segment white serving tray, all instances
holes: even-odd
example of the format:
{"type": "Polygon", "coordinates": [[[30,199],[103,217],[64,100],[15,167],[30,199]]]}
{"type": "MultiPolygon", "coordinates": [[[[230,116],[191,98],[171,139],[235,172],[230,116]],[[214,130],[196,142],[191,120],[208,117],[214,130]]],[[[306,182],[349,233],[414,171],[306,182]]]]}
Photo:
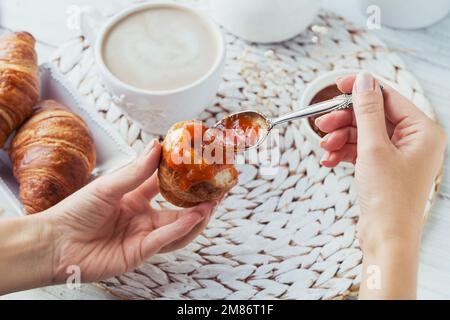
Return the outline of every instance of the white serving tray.
{"type": "MultiPolygon", "coordinates": [[[[136,157],[136,152],[129,146],[126,143],[115,129],[93,109],[90,109],[77,92],[63,77],[56,68],[47,63],[40,66],[39,74],[40,76],[40,100],[53,99],[66,106],[73,112],[81,117],[88,125],[95,141],[97,157],[96,167],[93,173],[95,175],[99,175],[110,172],[127,164],[136,157]]],[[[7,151],[9,147],[12,137],[10,137],[7,142],[4,149],[0,151],[0,207],[4,210],[0,217],[6,216],[8,217],[21,215],[25,214],[22,205],[17,197],[19,188],[18,184],[12,173],[11,164],[7,151]]]]}

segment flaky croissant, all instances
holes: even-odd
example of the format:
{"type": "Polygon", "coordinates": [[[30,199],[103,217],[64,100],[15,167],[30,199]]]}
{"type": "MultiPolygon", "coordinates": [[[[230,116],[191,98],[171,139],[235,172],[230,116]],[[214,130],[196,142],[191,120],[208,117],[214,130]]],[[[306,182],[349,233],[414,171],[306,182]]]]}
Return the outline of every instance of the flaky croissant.
{"type": "Polygon", "coordinates": [[[10,154],[14,175],[19,183],[19,196],[28,214],[40,212],[54,205],[79,189],[86,184],[96,163],[96,153],[94,141],[85,122],[79,117],[60,104],[52,100],[47,100],[39,103],[37,107],[37,111],[18,131],[11,144],[10,154]]]}
{"type": "Polygon", "coordinates": [[[5,142],[10,134],[22,124],[32,113],[32,108],[37,102],[39,95],[37,56],[35,50],[35,40],[32,35],[26,32],[18,32],[5,34],[0,40],[0,148],[3,147],[5,142]]]}

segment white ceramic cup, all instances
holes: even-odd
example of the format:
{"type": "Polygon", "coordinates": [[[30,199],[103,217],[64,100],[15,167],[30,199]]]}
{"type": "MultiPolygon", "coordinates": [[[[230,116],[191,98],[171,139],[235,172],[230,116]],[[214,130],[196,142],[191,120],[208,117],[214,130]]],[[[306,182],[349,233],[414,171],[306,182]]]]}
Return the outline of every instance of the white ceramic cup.
{"type": "MultiPolygon", "coordinates": [[[[301,97],[298,108],[304,108],[310,105],[312,100],[318,92],[327,87],[336,83],[337,78],[354,74],[358,74],[361,70],[357,69],[344,69],[340,70],[337,70],[326,73],[312,81],[305,89],[301,97]]],[[[320,142],[322,138],[312,127],[308,119],[303,117],[302,122],[301,129],[303,133],[307,138],[312,148],[317,155],[322,156],[325,152],[320,146],[320,142]]],[[[372,73],[375,78],[380,82],[384,83],[401,93],[399,86],[392,82],[376,74],[372,73]]],[[[340,165],[347,167],[353,166],[351,163],[342,162],[340,165]]]]}
{"type": "Polygon", "coordinates": [[[223,35],[218,26],[206,15],[188,6],[166,2],[151,2],[130,7],[118,13],[109,19],[105,19],[94,11],[81,13],[80,26],[82,32],[94,48],[96,66],[103,82],[108,89],[112,93],[114,102],[132,119],[136,122],[146,131],[157,134],[164,134],[171,125],[177,122],[195,118],[205,109],[215,96],[222,78],[222,74],[225,62],[225,43],[223,35]],[[124,18],[136,12],[159,7],[172,7],[192,12],[208,25],[217,42],[217,56],[213,65],[203,77],[189,85],[171,90],[155,91],[140,89],[123,82],[113,75],[106,65],[102,53],[102,48],[105,37],[110,29],[118,22],[124,18]]]}
{"type": "Polygon", "coordinates": [[[446,16],[450,10],[450,0],[358,0],[358,4],[361,8],[362,11],[366,12],[367,8],[374,5],[378,6],[380,9],[380,14],[381,24],[391,27],[406,29],[414,29],[426,27],[437,22],[446,16]]]}
{"type": "Polygon", "coordinates": [[[280,1],[268,0],[211,0],[210,5],[214,18],[229,31],[237,36],[249,41],[261,43],[267,43],[284,41],[293,37],[305,30],[313,20],[317,14],[321,4],[321,0],[284,0],[280,1]]]}

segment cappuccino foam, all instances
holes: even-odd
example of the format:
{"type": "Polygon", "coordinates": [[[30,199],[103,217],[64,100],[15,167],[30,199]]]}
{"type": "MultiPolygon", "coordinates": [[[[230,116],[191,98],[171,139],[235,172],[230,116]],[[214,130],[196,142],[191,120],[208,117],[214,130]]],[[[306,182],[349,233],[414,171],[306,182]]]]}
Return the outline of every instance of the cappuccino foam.
{"type": "Polygon", "coordinates": [[[200,79],[213,67],[218,55],[218,47],[216,38],[206,22],[200,17],[191,11],[170,7],[155,7],[130,14],[112,26],[106,35],[103,43],[102,52],[105,64],[114,75],[123,82],[141,89],[158,91],[175,89],[186,86],[200,79]]]}

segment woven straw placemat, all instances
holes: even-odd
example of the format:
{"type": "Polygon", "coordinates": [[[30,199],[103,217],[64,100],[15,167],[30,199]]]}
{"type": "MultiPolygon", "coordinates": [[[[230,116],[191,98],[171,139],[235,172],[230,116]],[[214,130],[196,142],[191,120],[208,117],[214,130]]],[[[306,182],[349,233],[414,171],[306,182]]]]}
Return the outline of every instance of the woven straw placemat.
{"type": "MultiPolygon", "coordinates": [[[[240,183],[231,192],[221,205],[204,233],[184,249],[173,253],[155,256],[134,271],[102,282],[101,286],[118,296],[129,299],[167,298],[172,299],[330,299],[341,298],[357,292],[360,280],[362,254],[355,233],[359,210],[355,204],[356,192],[352,168],[339,167],[332,169],[321,167],[314,149],[302,132],[299,121],[282,128],[280,139],[276,143],[281,153],[276,176],[261,175],[258,164],[239,165],[240,183]]],[[[308,83],[327,71],[345,68],[362,68],[370,70],[399,85],[405,95],[434,119],[434,113],[418,82],[395,53],[385,47],[379,39],[366,31],[357,29],[342,18],[328,12],[321,12],[314,25],[326,26],[328,31],[317,44],[311,41],[316,34],[310,30],[283,44],[257,45],[243,41],[227,33],[227,62],[221,87],[216,99],[200,117],[210,124],[228,113],[244,109],[254,109],[273,115],[291,111],[308,83]]],[[[81,36],[62,45],[51,58],[53,62],[86,100],[89,107],[96,108],[109,122],[113,124],[131,146],[139,152],[154,136],[145,132],[123,114],[97,76],[91,47],[81,36]]],[[[155,200],[155,205],[168,206],[159,195],[155,200]]],[[[435,192],[432,191],[427,208],[428,212],[435,192]]]]}

